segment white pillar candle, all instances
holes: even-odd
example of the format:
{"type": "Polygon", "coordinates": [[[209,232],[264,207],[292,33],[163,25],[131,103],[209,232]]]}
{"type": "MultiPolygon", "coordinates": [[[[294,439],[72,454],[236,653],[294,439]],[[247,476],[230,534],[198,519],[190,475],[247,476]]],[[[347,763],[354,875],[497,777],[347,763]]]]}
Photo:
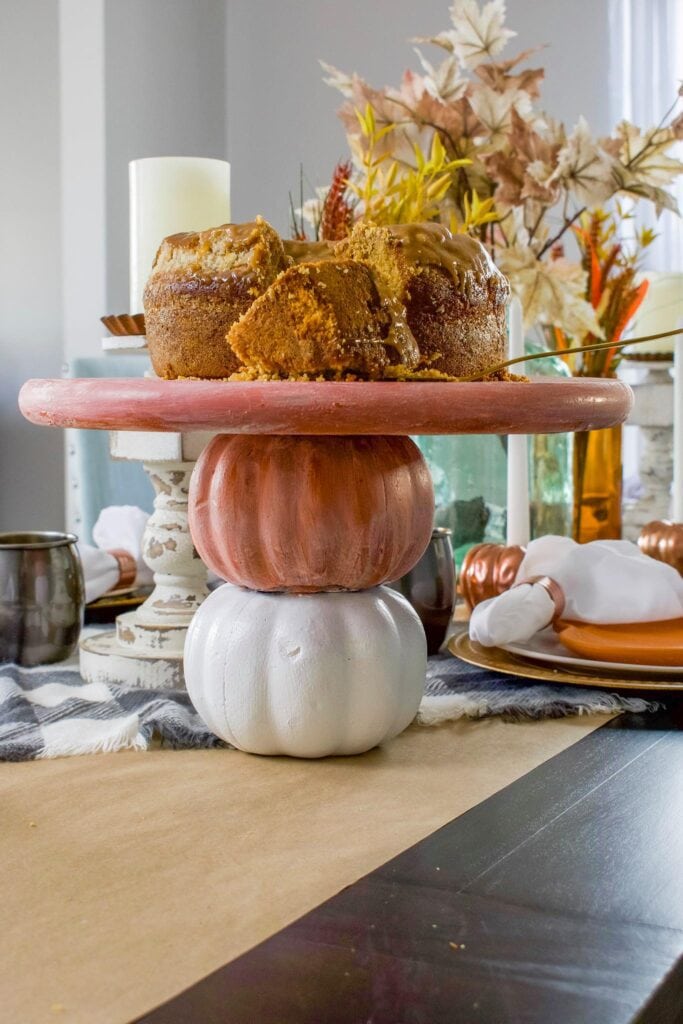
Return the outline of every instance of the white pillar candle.
{"type": "MultiPolygon", "coordinates": [[[[527,445],[527,435],[509,435],[507,454],[507,545],[528,545],[530,538],[529,489],[527,445]]],[[[513,298],[510,303],[508,319],[508,359],[524,356],[524,339],[522,309],[521,304],[517,298],[513,298]]],[[[523,364],[518,364],[512,369],[517,372],[523,372],[523,364]]]]}
{"type": "Polygon", "coordinates": [[[673,458],[674,462],[672,516],[674,522],[683,523],[683,335],[678,335],[676,339],[674,365],[674,392],[673,419],[674,429],[673,458]]]}
{"type": "MultiPolygon", "coordinates": [[[[679,324],[683,324],[683,272],[667,273],[650,271],[643,274],[641,279],[649,281],[649,286],[642,304],[630,329],[630,335],[634,337],[654,335],[675,329],[679,324]]],[[[662,357],[674,353],[675,337],[668,337],[629,346],[623,353],[627,359],[632,355],[662,357]]]]}
{"type": "Polygon", "coordinates": [[[134,314],[143,310],[142,295],[158,248],[162,240],[169,235],[185,231],[198,231],[217,226],[230,221],[230,164],[222,160],[190,157],[156,157],[132,161],[129,165],[130,225],[130,312],[134,314]]]}

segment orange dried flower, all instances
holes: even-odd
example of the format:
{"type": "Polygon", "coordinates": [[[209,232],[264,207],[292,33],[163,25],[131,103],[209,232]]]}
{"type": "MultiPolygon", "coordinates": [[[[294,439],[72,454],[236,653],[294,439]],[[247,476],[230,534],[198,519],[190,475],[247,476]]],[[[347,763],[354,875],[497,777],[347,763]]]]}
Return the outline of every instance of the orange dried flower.
{"type": "Polygon", "coordinates": [[[345,238],[350,232],[353,221],[353,205],[348,201],[347,194],[348,183],[352,170],[351,161],[340,161],[335,168],[331,184],[324,201],[320,224],[320,238],[324,240],[335,241],[345,238]]]}

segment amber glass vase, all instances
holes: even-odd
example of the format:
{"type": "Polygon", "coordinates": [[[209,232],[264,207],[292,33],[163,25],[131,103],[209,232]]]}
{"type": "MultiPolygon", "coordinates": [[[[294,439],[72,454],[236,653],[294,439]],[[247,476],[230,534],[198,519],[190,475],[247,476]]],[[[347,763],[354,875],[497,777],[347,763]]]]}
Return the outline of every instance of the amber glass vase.
{"type": "Polygon", "coordinates": [[[621,538],[622,460],[622,426],[574,434],[573,467],[573,538],[582,543],[600,539],[617,539],[621,538]]]}

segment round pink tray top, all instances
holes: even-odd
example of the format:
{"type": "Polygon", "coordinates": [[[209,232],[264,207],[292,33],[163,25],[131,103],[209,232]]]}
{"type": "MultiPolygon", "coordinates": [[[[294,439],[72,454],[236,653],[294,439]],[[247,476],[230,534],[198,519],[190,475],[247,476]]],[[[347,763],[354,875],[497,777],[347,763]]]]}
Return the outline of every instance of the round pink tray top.
{"type": "Polygon", "coordinates": [[[310,435],[395,434],[543,433],[597,429],[622,423],[628,416],[633,400],[630,388],[619,380],[583,378],[521,382],[304,382],[276,381],[240,382],[123,378],[30,380],[22,387],[18,402],[25,417],[36,424],[93,429],[163,431],[211,430],[226,433],[310,435]]]}

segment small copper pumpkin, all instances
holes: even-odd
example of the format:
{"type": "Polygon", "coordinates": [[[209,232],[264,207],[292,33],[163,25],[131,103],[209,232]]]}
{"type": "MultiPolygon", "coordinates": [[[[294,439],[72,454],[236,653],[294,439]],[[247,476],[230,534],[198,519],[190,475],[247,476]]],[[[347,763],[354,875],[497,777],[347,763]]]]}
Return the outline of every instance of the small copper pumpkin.
{"type": "Polygon", "coordinates": [[[513,585],[516,575],[526,550],[520,546],[509,546],[488,543],[476,545],[467,554],[461,568],[459,582],[460,590],[471,609],[482,601],[495,596],[507,590],[513,585]]]}
{"type": "Polygon", "coordinates": [[[683,576],[683,523],[675,523],[657,520],[647,524],[642,528],[638,541],[639,548],[644,554],[666,563],[676,568],[679,573],[683,576]]]}

